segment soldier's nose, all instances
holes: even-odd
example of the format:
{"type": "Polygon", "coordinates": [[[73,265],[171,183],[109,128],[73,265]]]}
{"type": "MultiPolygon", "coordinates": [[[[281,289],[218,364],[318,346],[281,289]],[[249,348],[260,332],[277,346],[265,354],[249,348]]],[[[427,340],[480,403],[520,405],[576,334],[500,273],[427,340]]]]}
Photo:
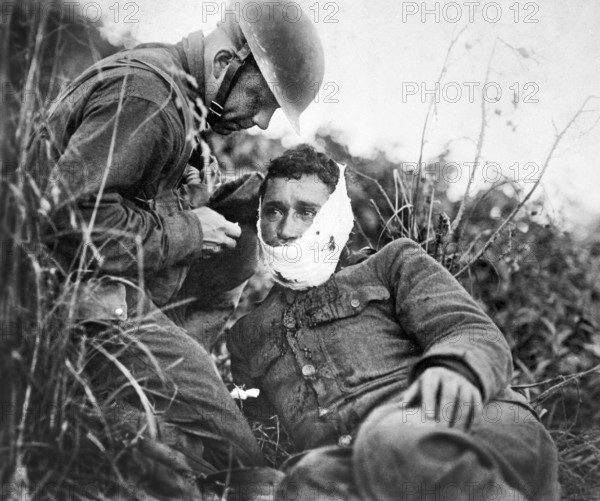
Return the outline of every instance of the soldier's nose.
{"type": "Polygon", "coordinates": [[[262,130],[268,129],[267,128],[274,113],[276,108],[271,108],[269,109],[262,109],[254,115],[253,120],[254,125],[258,126],[262,130]]]}

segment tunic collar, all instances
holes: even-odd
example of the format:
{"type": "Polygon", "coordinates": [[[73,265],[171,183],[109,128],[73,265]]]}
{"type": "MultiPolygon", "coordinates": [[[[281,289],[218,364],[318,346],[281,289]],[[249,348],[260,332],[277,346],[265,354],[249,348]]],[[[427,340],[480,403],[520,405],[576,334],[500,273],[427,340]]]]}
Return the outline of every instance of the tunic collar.
{"type": "Polygon", "coordinates": [[[190,34],[182,40],[181,45],[184,56],[184,67],[196,81],[197,86],[197,93],[204,99],[205,86],[204,73],[204,37],[203,32],[200,30],[190,34]]]}

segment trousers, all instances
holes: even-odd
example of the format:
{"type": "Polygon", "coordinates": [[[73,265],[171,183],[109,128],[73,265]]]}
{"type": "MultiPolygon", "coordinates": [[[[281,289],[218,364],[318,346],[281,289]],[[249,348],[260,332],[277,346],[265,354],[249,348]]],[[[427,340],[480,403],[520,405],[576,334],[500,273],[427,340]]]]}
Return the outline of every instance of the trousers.
{"type": "MultiPolygon", "coordinates": [[[[201,475],[209,474],[230,466],[255,466],[263,464],[264,459],[245,418],[231,397],[209,352],[163,311],[156,307],[144,293],[127,287],[128,310],[134,314],[127,320],[109,328],[102,334],[109,340],[119,340],[110,348],[121,367],[109,360],[94,367],[94,376],[98,382],[97,387],[103,386],[117,393],[115,400],[126,404],[125,410],[133,408],[144,410],[139,393],[126,374],[135,379],[147,398],[157,425],[157,439],[185,455],[192,470],[201,475]]],[[[132,428],[139,429],[139,420],[144,418],[143,414],[126,412],[121,416],[113,416],[117,421],[131,420],[132,428]]]]}
{"type": "Polygon", "coordinates": [[[105,394],[103,400],[113,402],[105,417],[132,436],[140,434],[137,444],[122,467],[128,481],[160,498],[186,501],[202,498],[193,479],[231,468],[263,466],[264,458],[247,421],[231,397],[209,351],[235,307],[244,283],[252,273],[255,263],[251,258],[241,259],[239,254],[252,254],[256,244],[256,236],[245,231],[236,250],[192,263],[189,274],[174,304],[159,308],[143,288],[132,283],[103,281],[91,286],[81,299],[78,312],[93,343],[100,346],[92,357],[87,371],[95,389],[105,394]]]}
{"type": "Polygon", "coordinates": [[[144,410],[139,396],[123,372],[128,371],[147,395],[158,426],[159,441],[184,454],[192,470],[199,474],[208,474],[233,466],[263,466],[264,458],[245,418],[231,397],[210,354],[209,350],[234,309],[242,286],[252,273],[256,260],[248,258],[241,260],[240,255],[253,255],[256,245],[256,236],[245,230],[236,250],[193,264],[174,305],[158,308],[147,293],[139,287],[126,286],[127,320],[104,323],[104,335],[124,370],[119,369],[110,361],[97,357],[104,362],[93,367],[93,376],[101,386],[120,392],[115,400],[125,404],[116,406],[114,419],[118,422],[129,421],[132,429],[139,429],[143,422],[143,415],[130,409],[144,410]]]}
{"type": "Polygon", "coordinates": [[[559,501],[559,488],[557,477],[557,455],[554,443],[546,430],[529,409],[514,403],[492,401],[477,411],[469,431],[457,427],[449,428],[447,422],[431,420],[421,409],[406,409],[401,403],[390,403],[375,409],[360,426],[353,443],[346,447],[328,446],[309,450],[287,460],[282,467],[287,476],[278,491],[278,500],[315,501],[319,500],[386,501],[559,501]]]}

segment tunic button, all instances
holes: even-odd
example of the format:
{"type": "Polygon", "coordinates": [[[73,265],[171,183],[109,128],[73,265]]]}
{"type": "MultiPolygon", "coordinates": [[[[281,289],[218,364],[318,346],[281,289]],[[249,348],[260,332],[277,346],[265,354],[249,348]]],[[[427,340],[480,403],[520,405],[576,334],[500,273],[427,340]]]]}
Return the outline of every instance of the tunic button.
{"type": "Polygon", "coordinates": [[[338,442],[338,446],[342,447],[346,447],[351,445],[352,441],[352,436],[350,435],[342,435],[341,437],[340,435],[338,442]]]}
{"type": "Polygon", "coordinates": [[[353,308],[358,308],[360,305],[360,300],[355,298],[356,299],[352,299],[350,303],[353,308]]]}
{"type": "Polygon", "coordinates": [[[303,376],[308,377],[314,376],[316,372],[316,370],[314,366],[310,364],[307,364],[302,367],[302,372],[303,376]]]}

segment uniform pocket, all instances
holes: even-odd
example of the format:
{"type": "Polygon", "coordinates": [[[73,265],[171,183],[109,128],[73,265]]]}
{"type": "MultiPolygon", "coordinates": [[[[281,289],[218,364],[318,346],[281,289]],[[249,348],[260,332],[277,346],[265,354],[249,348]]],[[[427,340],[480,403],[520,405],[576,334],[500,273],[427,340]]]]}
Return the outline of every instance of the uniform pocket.
{"type": "Polygon", "coordinates": [[[305,314],[307,323],[311,328],[318,325],[359,315],[369,304],[375,301],[387,301],[390,297],[390,292],[386,287],[377,285],[371,286],[363,286],[358,289],[350,290],[340,290],[340,293],[336,299],[326,304],[310,309],[306,310],[305,314]]]}
{"type": "Polygon", "coordinates": [[[124,283],[110,280],[94,279],[82,283],[76,303],[75,319],[88,322],[98,321],[102,322],[109,321],[120,321],[127,320],[128,316],[128,312],[126,298],[126,291],[124,283]]]}
{"type": "Polygon", "coordinates": [[[309,323],[317,333],[320,346],[337,380],[339,387],[346,393],[354,392],[364,385],[376,384],[378,380],[393,374],[407,365],[408,361],[413,359],[417,349],[412,340],[405,337],[394,315],[389,290],[383,286],[375,285],[341,292],[335,300],[312,313],[309,323]]]}

